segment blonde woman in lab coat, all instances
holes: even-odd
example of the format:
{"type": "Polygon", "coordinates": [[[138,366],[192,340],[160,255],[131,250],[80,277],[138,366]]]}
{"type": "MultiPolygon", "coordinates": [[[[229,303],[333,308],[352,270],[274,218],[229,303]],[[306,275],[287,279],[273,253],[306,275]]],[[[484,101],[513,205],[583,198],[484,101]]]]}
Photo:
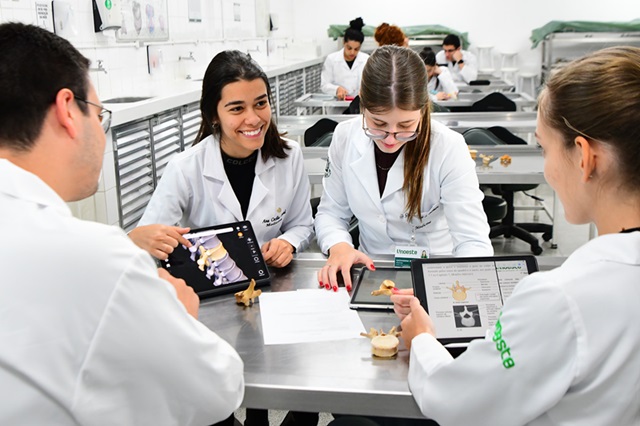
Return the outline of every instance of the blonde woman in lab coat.
{"type": "Polygon", "coordinates": [[[245,220],[251,221],[267,264],[277,267],[286,266],[292,259],[293,253],[306,247],[313,234],[309,184],[300,148],[296,142],[281,138],[275,124],[271,119],[270,90],[267,77],[257,64],[247,55],[238,51],[224,51],[214,57],[204,76],[201,103],[202,123],[194,146],[175,156],[169,163],[137,227],[129,233],[134,242],[157,258],[165,259],[179,243],[190,245],[183,236],[189,229],[245,220]]]}
{"type": "Polygon", "coordinates": [[[430,119],[426,68],[418,54],[409,49],[395,46],[383,46],[374,51],[365,67],[360,95],[363,114],[341,123],[336,127],[330,147],[323,185],[324,190],[314,224],[322,252],[330,254],[327,263],[318,273],[319,283],[326,288],[337,290],[337,274],[342,273],[348,290],[351,286],[349,271],[354,263],[363,263],[371,269],[375,267],[369,255],[394,254],[396,246],[414,245],[432,255],[480,256],[493,254],[487,219],[482,206],[483,194],[480,190],[475,168],[462,135],[430,119]],[[355,249],[347,227],[353,214],[359,221],[361,251],[355,249]]]}
{"type": "Polygon", "coordinates": [[[361,81],[362,71],[369,57],[369,55],[360,51],[364,38],[362,31],[364,24],[362,18],[358,18],[350,22],[349,28],[345,31],[343,48],[336,52],[329,54],[324,63],[321,75],[321,89],[323,93],[334,95],[340,100],[344,100],[346,96],[355,97],[359,92],[361,81]]]}
{"type": "Polygon", "coordinates": [[[410,353],[409,386],[422,413],[444,426],[472,424],[501,425],[638,425],[640,420],[639,388],[640,378],[640,213],[640,128],[640,48],[617,47],[596,52],[572,63],[553,74],[540,96],[536,136],[545,154],[545,178],[561,200],[568,222],[577,224],[594,223],[600,235],[579,248],[558,269],[534,274],[520,281],[503,307],[498,323],[485,339],[472,342],[464,355],[454,360],[438,341],[431,319],[412,295],[392,295],[396,312],[402,319],[402,336],[410,353]]]}

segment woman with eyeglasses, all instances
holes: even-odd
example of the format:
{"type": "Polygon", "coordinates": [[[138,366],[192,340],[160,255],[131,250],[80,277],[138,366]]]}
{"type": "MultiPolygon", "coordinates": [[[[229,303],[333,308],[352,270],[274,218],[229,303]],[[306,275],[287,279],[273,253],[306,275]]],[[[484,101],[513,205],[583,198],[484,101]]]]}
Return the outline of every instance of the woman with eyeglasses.
{"type": "Polygon", "coordinates": [[[364,69],[360,94],[363,115],[341,123],[336,127],[330,147],[323,185],[324,190],[315,220],[315,227],[321,251],[330,254],[327,263],[318,273],[318,282],[326,288],[338,291],[337,274],[341,272],[348,290],[352,287],[349,272],[352,264],[363,263],[370,269],[376,268],[370,256],[395,253],[396,248],[415,247],[418,254],[425,250],[428,255],[479,256],[493,255],[487,219],[482,206],[483,194],[480,190],[473,160],[461,135],[430,119],[426,68],[418,54],[409,49],[395,46],[384,46],[375,50],[364,69]],[[360,250],[356,250],[348,229],[352,215],[358,219],[360,250]]]}
{"type": "Polygon", "coordinates": [[[213,58],[205,73],[200,106],[202,121],[194,146],[175,156],[168,164],[158,185],[137,227],[129,233],[134,242],[157,258],[165,259],[179,243],[190,245],[183,235],[190,229],[246,220],[251,221],[267,265],[284,267],[292,260],[293,252],[305,249],[313,234],[309,184],[299,144],[281,137],[271,116],[270,89],[266,73],[247,55],[238,51],[223,51],[213,58]]]}
{"type": "Polygon", "coordinates": [[[401,294],[391,296],[396,313],[402,318],[402,337],[410,353],[409,386],[422,413],[443,425],[638,425],[640,420],[640,312],[637,302],[640,298],[640,147],[640,48],[616,47],[596,52],[569,64],[552,75],[540,96],[536,137],[544,152],[544,175],[561,201],[568,222],[578,224],[594,223],[600,235],[579,248],[557,269],[528,276],[520,281],[502,309],[497,323],[487,338],[473,341],[463,356],[453,359],[435,337],[436,331],[429,316],[413,296],[401,294]]]}

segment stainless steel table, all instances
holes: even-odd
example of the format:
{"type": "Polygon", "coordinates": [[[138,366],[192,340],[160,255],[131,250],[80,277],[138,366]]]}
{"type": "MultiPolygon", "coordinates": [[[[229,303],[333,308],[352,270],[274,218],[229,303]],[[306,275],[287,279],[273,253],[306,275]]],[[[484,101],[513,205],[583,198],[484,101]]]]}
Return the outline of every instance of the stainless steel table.
{"type": "MultiPolygon", "coordinates": [[[[460,92],[457,99],[442,100],[434,101],[439,105],[445,107],[470,107],[476,102],[488,95],[488,93],[470,93],[460,92]]],[[[526,93],[510,93],[503,93],[506,97],[513,101],[516,105],[517,110],[521,111],[525,108],[531,108],[535,106],[538,101],[526,93]]]]}
{"type": "MultiPolygon", "coordinates": [[[[362,415],[423,418],[409,390],[407,382],[409,354],[401,342],[398,357],[390,360],[374,359],[370,353],[370,340],[361,337],[333,342],[265,346],[263,342],[259,302],[248,309],[235,304],[233,294],[202,301],[199,317],[203,323],[236,348],[245,363],[245,396],[242,405],[246,407],[362,415]]],[[[317,287],[316,271],[325,264],[325,257],[318,253],[299,253],[289,267],[279,270],[272,270],[272,281],[270,287],[263,287],[263,291],[278,292],[317,287]]],[[[360,311],[359,315],[366,329],[373,327],[387,330],[400,323],[394,313],[360,311]]],[[[550,269],[559,265],[564,259],[539,257],[541,269],[550,269]]],[[[375,260],[376,266],[392,266],[391,257],[375,260]]]]}
{"type": "MultiPolygon", "coordinates": [[[[541,184],[546,183],[544,176],[544,161],[540,148],[529,145],[500,145],[498,146],[480,146],[472,147],[478,151],[478,157],[476,161],[476,170],[480,184],[503,184],[507,183],[520,184],[541,184]],[[479,154],[493,155],[495,159],[487,166],[483,166],[479,154]],[[511,165],[505,166],[500,163],[499,157],[506,154],[512,157],[511,165]]],[[[304,147],[302,151],[305,162],[305,166],[309,176],[311,184],[321,184],[328,154],[328,147],[304,147]]]]}
{"type": "MultiPolygon", "coordinates": [[[[297,115],[301,115],[306,114],[308,108],[321,108],[323,116],[328,113],[328,108],[347,108],[352,101],[339,100],[331,95],[315,93],[308,93],[294,100],[293,104],[296,108],[297,115]]],[[[472,93],[460,92],[457,99],[452,99],[434,102],[445,107],[469,107],[475,102],[485,97],[489,93],[472,93]]],[[[524,108],[530,108],[535,106],[537,101],[529,95],[525,93],[517,93],[507,92],[509,93],[502,93],[514,102],[520,112],[524,108]]],[[[475,87],[484,87],[482,86],[472,86],[475,87]]]]}
{"type": "Polygon", "coordinates": [[[464,92],[468,93],[473,92],[481,92],[485,93],[498,92],[511,92],[515,91],[515,86],[502,80],[489,80],[491,84],[487,85],[469,85],[463,82],[454,82],[458,88],[459,92],[464,92]]]}
{"type": "MultiPolygon", "coordinates": [[[[536,126],[537,112],[522,112],[485,112],[435,113],[431,114],[432,119],[441,122],[451,129],[461,133],[470,128],[477,127],[484,128],[494,126],[501,126],[506,128],[515,133],[534,133],[536,126]]],[[[344,121],[360,115],[341,115],[313,115],[281,116],[277,118],[278,129],[282,132],[287,132],[286,136],[295,139],[301,142],[301,138],[306,130],[322,118],[328,118],[338,122],[344,121]]]]}
{"type": "Polygon", "coordinates": [[[296,108],[297,115],[307,114],[306,113],[307,108],[322,108],[322,114],[325,116],[328,112],[327,108],[341,108],[345,109],[350,105],[351,101],[343,100],[338,100],[335,96],[321,93],[308,93],[294,100],[293,104],[296,108]]]}

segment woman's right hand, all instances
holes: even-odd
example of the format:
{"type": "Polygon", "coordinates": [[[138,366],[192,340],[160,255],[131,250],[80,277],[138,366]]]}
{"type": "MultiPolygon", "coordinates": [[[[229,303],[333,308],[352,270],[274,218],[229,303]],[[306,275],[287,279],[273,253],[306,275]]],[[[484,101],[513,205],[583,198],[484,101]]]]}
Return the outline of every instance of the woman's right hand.
{"type": "Polygon", "coordinates": [[[412,289],[402,289],[392,288],[393,293],[394,294],[390,296],[390,300],[394,303],[394,310],[401,321],[411,312],[410,303],[414,293],[412,289]]]}
{"type": "Polygon", "coordinates": [[[320,286],[324,287],[328,290],[332,289],[337,292],[338,288],[337,275],[339,271],[342,274],[347,291],[351,291],[352,286],[350,270],[353,265],[359,263],[365,264],[369,270],[376,270],[373,261],[367,255],[355,249],[349,243],[338,243],[331,247],[329,251],[329,257],[324,267],[318,271],[318,281],[320,286]]]}
{"type": "Polygon", "coordinates": [[[182,244],[187,247],[191,247],[191,243],[182,235],[189,232],[191,228],[183,228],[175,226],[171,226],[155,224],[137,227],[128,233],[129,236],[135,244],[149,253],[153,256],[161,260],[166,260],[178,245],[182,244]]]}

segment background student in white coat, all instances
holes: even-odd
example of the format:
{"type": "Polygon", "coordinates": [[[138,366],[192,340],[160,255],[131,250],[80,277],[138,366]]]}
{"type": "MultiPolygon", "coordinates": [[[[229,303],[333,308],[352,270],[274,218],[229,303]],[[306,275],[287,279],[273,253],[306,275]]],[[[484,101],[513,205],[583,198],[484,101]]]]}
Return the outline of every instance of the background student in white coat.
{"type": "Polygon", "coordinates": [[[281,268],[291,262],[294,251],[303,250],[308,244],[313,234],[309,182],[304,167],[301,150],[296,142],[283,139],[271,119],[270,90],[267,77],[259,66],[247,55],[238,51],[223,51],[213,58],[204,76],[201,103],[202,123],[194,146],[175,156],[169,163],[137,227],[129,233],[134,242],[158,258],[165,259],[179,243],[189,245],[182,235],[190,228],[198,228],[248,219],[254,228],[267,264],[281,268]]]}
{"type": "Polygon", "coordinates": [[[436,60],[434,51],[429,47],[424,47],[419,53],[426,67],[428,79],[428,88],[431,100],[444,100],[457,97],[458,89],[448,69],[449,68],[438,66],[436,60]]]}
{"type": "Polygon", "coordinates": [[[321,89],[323,93],[334,95],[340,100],[344,100],[346,96],[357,97],[360,88],[362,71],[369,55],[360,51],[364,38],[362,31],[364,23],[360,17],[350,22],[349,28],[345,31],[343,48],[336,52],[329,54],[325,60],[321,75],[321,89]]]}
{"type": "Polygon", "coordinates": [[[135,246],[119,228],[74,218],[66,202],[77,201],[92,195],[97,189],[111,113],[102,106],[88,75],[90,62],[67,41],[42,28],[15,23],[0,24],[0,236],[0,270],[0,425],[165,425],[198,426],[224,419],[240,405],[244,394],[243,364],[235,349],[197,320],[199,301],[192,289],[163,270],[159,273],[150,255],[135,246]]]}
{"type": "Polygon", "coordinates": [[[491,425],[637,425],[640,420],[638,392],[640,380],[640,210],[640,83],[640,48],[618,47],[600,51],[569,64],[552,75],[540,97],[536,136],[545,154],[545,177],[562,202],[567,220],[572,223],[595,223],[600,235],[575,251],[558,269],[534,274],[521,281],[503,307],[499,321],[486,339],[473,341],[464,355],[454,359],[436,339],[432,322],[415,297],[404,295],[392,295],[396,311],[402,319],[402,336],[411,353],[409,377],[410,388],[422,412],[442,425],[486,424],[491,425]]]}
{"type": "Polygon", "coordinates": [[[318,280],[325,288],[337,290],[336,274],[341,271],[348,289],[351,285],[349,270],[354,263],[364,263],[372,270],[374,266],[369,254],[393,254],[397,246],[415,245],[430,254],[463,256],[492,255],[493,249],[488,236],[489,228],[482,204],[483,194],[480,190],[475,167],[462,136],[430,118],[426,68],[418,54],[409,49],[395,46],[384,46],[375,50],[364,69],[360,95],[363,114],[337,125],[329,150],[327,166],[323,182],[324,190],[315,220],[316,231],[321,251],[330,255],[327,264],[318,272],[318,280]],[[361,251],[354,249],[347,225],[353,214],[359,221],[361,251]]]}
{"type": "Polygon", "coordinates": [[[478,64],[474,54],[461,48],[460,38],[454,34],[448,34],[443,40],[442,47],[444,49],[437,53],[436,58],[437,64],[448,68],[454,80],[468,83],[477,79],[478,71],[478,64]]]}

